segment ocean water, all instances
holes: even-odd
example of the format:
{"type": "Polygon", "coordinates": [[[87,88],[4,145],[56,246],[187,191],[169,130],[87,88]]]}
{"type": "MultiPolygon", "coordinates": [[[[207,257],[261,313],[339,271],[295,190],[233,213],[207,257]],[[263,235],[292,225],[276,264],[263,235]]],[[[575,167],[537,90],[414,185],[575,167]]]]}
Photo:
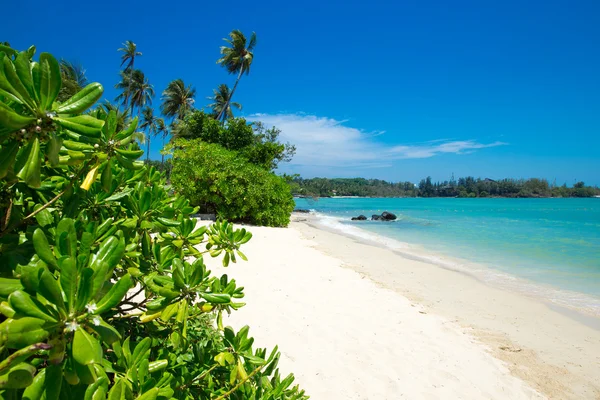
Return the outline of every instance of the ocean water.
{"type": "Polygon", "coordinates": [[[410,256],[433,262],[441,266],[472,274],[487,282],[543,298],[550,302],[600,316],[600,198],[578,199],[506,199],[486,198],[482,199],[434,198],[325,198],[321,199],[296,199],[297,207],[311,209],[316,213],[321,224],[346,234],[374,241],[410,256]],[[399,217],[395,222],[366,221],[350,221],[351,217],[363,214],[369,218],[388,210],[399,217]]]}

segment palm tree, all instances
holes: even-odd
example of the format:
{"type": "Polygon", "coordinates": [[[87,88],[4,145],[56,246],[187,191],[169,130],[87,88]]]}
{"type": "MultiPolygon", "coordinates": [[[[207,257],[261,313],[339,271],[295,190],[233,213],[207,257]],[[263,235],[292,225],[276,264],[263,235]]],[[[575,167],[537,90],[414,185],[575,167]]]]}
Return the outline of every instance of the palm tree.
{"type": "Polygon", "coordinates": [[[221,120],[221,115],[229,108],[229,104],[243,73],[249,74],[251,65],[253,61],[253,51],[256,44],[256,36],[255,32],[251,33],[249,42],[240,30],[233,30],[229,35],[230,39],[224,39],[230,46],[222,46],[220,50],[222,57],[216,62],[228,70],[230,74],[238,73],[237,78],[225,107],[224,106],[217,118],[221,120]]]}
{"type": "Polygon", "coordinates": [[[183,120],[186,114],[193,109],[194,99],[197,90],[190,85],[186,87],[184,83],[181,79],[177,79],[170,82],[162,94],[162,98],[161,111],[163,115],[181,120],[183,120]]]}
{"type": "Polygon", "coordinates": [[[60,62],[60,68],[62,83],[62,85],[58,95],[58,101],[63,101],[67,100],[86,86],[88,82],[86,75],[86,71],[80,64],[76,64],[63,59],[60,62]]]}
{"type": "Polygon", "coordinates": [[[152,107],[146,106],[142,112],[142,120],[140,126],[141,129],[146,130],[147,134],[147,162],[149,159],[151,136],[155,136],[159,131],[159,127],[158,118],[154,115],[154,111],[152,107]]]}
{"type": "MultiPolygon", "coordinates": [[[[134,64],[136,56],[142,56],[142,53],[137,51],[137,47],[135,43],[129,40],[122,44],[123,47],[117,50],[123,53],[121,57],[122,62],[121,63],[121,68],[125,63],[125,68],[123,72],[130,72],[130,78],[129,82],[131,82],[134,68],[134,64]]],[[[126,104],[128,100],[126,96],[124,103],[126,104]]]]}
{"type": "Polygon", "coordinates": [[[221,84],[218,88],[213,90],[214,96],[207,98],[215,102],[207,106],[212,109],[212,113],[215,118],[222,115],[223,123],[226,119],[233,118],[232,106],[241,111],[242,107],[240,103],[234,102],[230,102],[231,94],[229,87],[225,84],[221,84]],[[228,104],[226,112],[223,112],[224,107],[228,104]]]}
{"type": "Polygon", "coordinates": [[[155,93],[153,86],[149,82],[141,70],[135,69],[137,70],[132,70],[129,76],[123,72],[121,73],[122,79],[115,87],[124,91],[116,97],[116,101],[121,100],[123,104],[126,108],[128,104],[132,115],[135,106],[138,108],[138,116],[139,116],[141,108],[152,103],[152,98],[154,97],[155,93]]]}
{"type": "MultiPolygon", "coordinates": [[[[162,137],[162,147],[164,150],[165,144],[165,140],[166,138],[169,134],[169,130],[163,118],[158,118],[157,121],[157,125],[158,129],[157,130],[157,134],[160,134],[162,137]]],[[[162,156],[161,163],[164,167],[164,154],[161,153],[162,156]]]]}

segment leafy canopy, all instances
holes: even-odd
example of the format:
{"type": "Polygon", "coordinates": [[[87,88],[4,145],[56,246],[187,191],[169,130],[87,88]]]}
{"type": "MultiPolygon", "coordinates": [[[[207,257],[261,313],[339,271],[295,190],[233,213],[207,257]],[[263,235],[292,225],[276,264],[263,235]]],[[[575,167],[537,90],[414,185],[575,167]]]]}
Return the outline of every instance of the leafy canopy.
{"type": "Polygon", "coordinates": [[[251,163],[234,151],[228,150],[217,144],[207,143],[199,139],[189,140],[179,139],[173,145],[173,151],[171,181],[175,191],[190,200],[191,204],[200,206],[203,211],[216,212],[219,218],[234,221],[240,221],[258,225],[271,226],[288,226],[294,203],[289,186],[284,179],[257,165],[251,163]]]}

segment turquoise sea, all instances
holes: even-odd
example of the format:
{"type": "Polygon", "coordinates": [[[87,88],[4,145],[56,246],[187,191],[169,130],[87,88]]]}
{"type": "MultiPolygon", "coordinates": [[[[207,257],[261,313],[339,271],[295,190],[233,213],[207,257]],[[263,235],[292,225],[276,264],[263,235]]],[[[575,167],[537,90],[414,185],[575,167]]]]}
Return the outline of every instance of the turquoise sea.
{"type": "Polygon", "coordinates": [[[428,260],[445,267],[470,273],[485,281],[538,296],[556,304],[579,309],[600,316],[600,198],[576,199],[504,199],[490,198],[478,199],[438,198],[324,198],[320,199],[296,199],[297,208],[313,209],[322,224],[346,234],[378,242],[410,256],[428,260]],[[351,217],[363,214],[370,218],[372,214],[379,214],[385,211],[392,212],[399,218],[393,222],[365,221],[350,221],[351,217]]]}

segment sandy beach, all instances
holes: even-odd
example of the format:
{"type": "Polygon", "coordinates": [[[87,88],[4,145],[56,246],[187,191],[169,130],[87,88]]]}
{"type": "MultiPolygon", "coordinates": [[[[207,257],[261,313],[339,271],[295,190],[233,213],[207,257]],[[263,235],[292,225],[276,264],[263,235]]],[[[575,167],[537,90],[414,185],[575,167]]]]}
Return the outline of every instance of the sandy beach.
{"type": "Polygon", "coordinates": [[[289,228],[248,227],[255,235],[243,250],[250,260],[223,269],[213,260],[206,260],[216,273],[226,272],[246,288],[246,306],[224,320],[236,329],[248,324],[258,346],[271,348],[277,344],[282,352],[280,367],[283,373],[294,372],[297,381],[313,399],[477,399],[598,398],[600,394],[600,331],[534,299],[488,286],[467,275],[403,257],[387,249],[370,245],[313,226],[309,217],[296,215],[289,228]]]}

